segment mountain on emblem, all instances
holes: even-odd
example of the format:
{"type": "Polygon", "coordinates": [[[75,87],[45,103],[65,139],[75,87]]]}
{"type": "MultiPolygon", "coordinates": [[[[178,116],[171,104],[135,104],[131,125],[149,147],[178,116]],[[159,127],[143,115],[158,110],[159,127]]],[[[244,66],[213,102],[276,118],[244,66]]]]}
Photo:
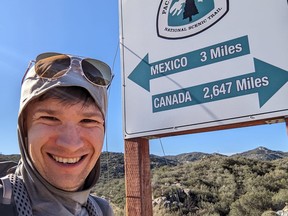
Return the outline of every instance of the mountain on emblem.
{"type": "Polygon", "coordinates": [[[162,0],[159,7],[158,11],[157,20],[157,32],[158,36],[163,38],[170,39],[179,39],[189,37],[199,33],[207,29],[213,25],[226,15],[229,9],[229,0],[162,0]]]}

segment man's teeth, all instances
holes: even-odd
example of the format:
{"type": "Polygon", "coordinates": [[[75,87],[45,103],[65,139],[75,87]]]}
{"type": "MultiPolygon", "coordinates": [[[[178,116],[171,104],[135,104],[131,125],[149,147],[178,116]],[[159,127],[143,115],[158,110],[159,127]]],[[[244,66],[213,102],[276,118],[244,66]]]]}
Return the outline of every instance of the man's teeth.
{"type": "Polygon", "coordinates": [[[54,159],[55,160],[58,162],[63,163],[68,163],[72,164],[73,163],[77,163],[81,158],[82,157],[72,158],[67,158],[59,157],[52,155],[52,156],[54,159]]]}

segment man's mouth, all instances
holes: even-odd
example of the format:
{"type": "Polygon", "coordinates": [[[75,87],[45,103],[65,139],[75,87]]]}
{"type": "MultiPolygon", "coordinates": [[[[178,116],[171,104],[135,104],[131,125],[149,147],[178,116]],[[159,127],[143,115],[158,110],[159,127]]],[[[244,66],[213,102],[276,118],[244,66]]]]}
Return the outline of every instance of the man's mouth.
{"type": "Polygon", "coordinates": [[[54,160],[60,163],[69,164],[74,164],[80,161],[81,159],[81,157],[68,158],[60,157],[53,155],[51,155],[54,160]]]}

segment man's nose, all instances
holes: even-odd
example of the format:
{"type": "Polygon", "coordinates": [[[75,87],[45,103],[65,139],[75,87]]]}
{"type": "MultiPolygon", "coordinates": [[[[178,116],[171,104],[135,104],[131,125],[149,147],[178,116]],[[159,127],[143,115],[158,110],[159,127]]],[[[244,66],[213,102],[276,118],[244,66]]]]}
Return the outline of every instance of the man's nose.
{"type": "Polygon", "coordinates": [[[82,147],[83,143],[81,137],[80,131],[77,125],[76,125],[72,123],[68,123],[63,125],[59,128],[56,144],[68,148],[72,151],[74,151],[82,147]]]}

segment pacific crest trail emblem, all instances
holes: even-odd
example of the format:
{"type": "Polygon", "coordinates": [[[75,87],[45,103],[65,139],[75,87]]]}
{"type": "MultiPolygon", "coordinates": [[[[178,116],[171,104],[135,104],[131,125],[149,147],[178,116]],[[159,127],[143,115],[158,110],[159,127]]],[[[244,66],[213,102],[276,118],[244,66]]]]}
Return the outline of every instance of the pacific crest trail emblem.
{"type": "Polygon", "coordinates": [[[229,9],[229,0],[162,0],[159,7],[158,11],[157,20],[157,30],[158,36],[163,38],[170,39],[179,39],[189,37],[204,31],[213,25],[225,16],[229,9]]]}

